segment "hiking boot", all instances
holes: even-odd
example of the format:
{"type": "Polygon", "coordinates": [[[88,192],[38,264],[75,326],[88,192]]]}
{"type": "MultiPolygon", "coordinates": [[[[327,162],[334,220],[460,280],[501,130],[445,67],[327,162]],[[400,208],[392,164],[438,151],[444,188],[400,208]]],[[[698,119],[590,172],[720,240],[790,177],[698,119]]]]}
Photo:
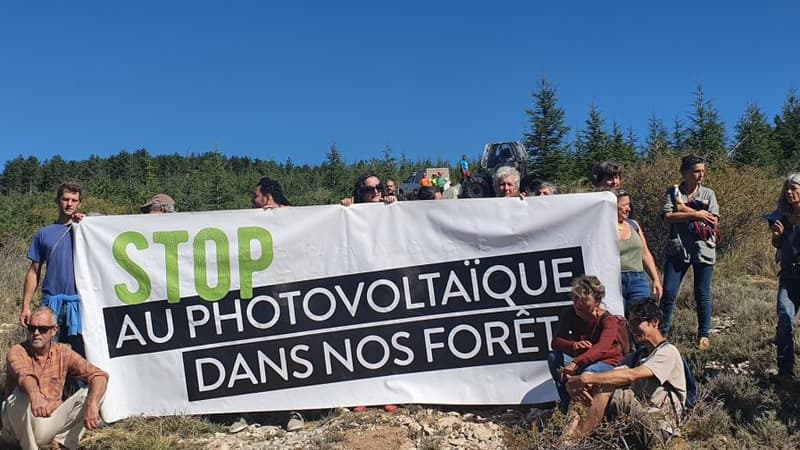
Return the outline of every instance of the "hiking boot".
{"type": "Polygon", "coordinates": [[[286,427],[286,432],[292,432],[297,431],[303,429],[305,425],[304,420],[300,413],[296,412],[290,412],[288,421],[286,427]]]}
{"type": "Polygon", "coordinates": [[[708,337],[701,337],[699,340],[697,347],[700,350],[706,350],[710,348],[710,342],[708,337]]]}

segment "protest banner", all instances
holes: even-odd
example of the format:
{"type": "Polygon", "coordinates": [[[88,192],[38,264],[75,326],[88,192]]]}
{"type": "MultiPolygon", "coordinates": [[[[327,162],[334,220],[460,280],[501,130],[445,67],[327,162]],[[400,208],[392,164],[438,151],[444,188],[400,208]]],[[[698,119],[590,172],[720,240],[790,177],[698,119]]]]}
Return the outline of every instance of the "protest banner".
{"type": "Polygon", "coordinates": [[[545,360],[560,311],[570,306],[570,285],[574,277],[594,273],[607,285],[606,305],[613,313],[622,314],[616,222],[616,200],[609,192],[520,199],[489,199],[321,206],[153,215],[88,217],[76,227],[76,280],[83,304],[87,357],[112,375],[102,412],[108,422],[132,415],[196,414],[301,409],[393,403],[476,404],[538,403],[556,399],[545,360]]]}

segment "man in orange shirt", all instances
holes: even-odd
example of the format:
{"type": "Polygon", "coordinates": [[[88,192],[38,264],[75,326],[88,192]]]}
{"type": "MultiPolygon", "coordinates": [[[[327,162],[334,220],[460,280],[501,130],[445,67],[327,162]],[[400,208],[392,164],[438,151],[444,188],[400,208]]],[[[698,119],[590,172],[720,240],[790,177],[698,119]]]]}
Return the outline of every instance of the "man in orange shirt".
{"type": "Polygon", "coordinates": [[[36,450],[41,446],[50,444],[50,448],[76,449],[85,429],[95,430],[101,422],[99,408],[107,388],[108,374],[94,366],[65,344],[52,341],[59,331],[53,311],[47,307],[38,307],[31,312],[27,323],[28,339],[10,349],[7,356],[6,398],[2,405],[2,416],[3,434],[13,436],[24,450],[36,450]],[[82,388],[65,401],[61,401],[66,375],[89,383],[87,388],[82,388]]]}
{"type": "Polygon", "coordinates": [[[420,181],[421,188],[422,187],[432,187],[432,182],[430,178],[428,178],[427,174],[423,174],[423,176],[420,181]]]}

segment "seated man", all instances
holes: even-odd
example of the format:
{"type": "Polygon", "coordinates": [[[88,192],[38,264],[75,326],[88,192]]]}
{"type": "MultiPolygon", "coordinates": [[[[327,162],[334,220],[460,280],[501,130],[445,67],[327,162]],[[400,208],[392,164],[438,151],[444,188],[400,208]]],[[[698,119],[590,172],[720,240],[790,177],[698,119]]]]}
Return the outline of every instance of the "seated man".
{"type": "Polygon", "coordinates": [[[676,347],[666,341],[660,330],[662,314],[660,308],[652,301],[633,306],[629,325],[638,345],[645,345],[650,352],[637,362],[638,352],[627,354],[620,366],[612,370],[600,373],[585,372],[579,375],[568,377],[567,387],[573,399],[581,399],[589,406],[584,414],[574,414],[564,431],[565,443],[570,443],[587,435],[598,426],[607,411],[610,416],[633,415],[645,424],[654,424],[645,431],[656,434],[657,438],[667,438],[676,431],[686,400],[686,382],[682,357],[676,347]]]}
{"type": "Polygon", "coordinates": [[[32,311],[27,324],[28,340],[11,348],[7,355],[6,398],[2,406],[2,426],[4,435],[9,435],[18,441],[22,450],[34,450],[48,444],[53,448],[76,449],[86,427],[91,430],[98,427],[100,422],[99,407],[106,390],[108,374],[92,365],[68,346],[52,341],[59,331],[53,311],[47,307],[38,307],[32,311]],[[83,388],[62,403],[63,388],[67,376],[88,382],[88,388],[83,388]]]}

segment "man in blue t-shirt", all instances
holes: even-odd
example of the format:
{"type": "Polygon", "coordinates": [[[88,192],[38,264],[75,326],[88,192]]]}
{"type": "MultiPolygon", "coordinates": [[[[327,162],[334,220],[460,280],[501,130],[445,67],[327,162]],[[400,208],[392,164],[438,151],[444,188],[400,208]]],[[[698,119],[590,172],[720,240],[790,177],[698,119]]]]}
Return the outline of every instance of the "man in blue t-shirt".
{"type": "Polygon", "coordinates": [[[30,317],[32,299],[41,278],[42,266],[47,265],[42,287],[42,305],[47,306],[54,310],[60,331],[57,341],[70,344],[75,351],[84,356],[80,303],[75,283],[73,259],[73,246],[72,223],[82,218],[82,214],[76,213],[81,203],[81,186],[75,183],[64,183],[59,188],[55,199],[60,213],[56,222],[39,230],[31,243],[27,256],[32,262],[26,274],[23,291],[23,305],[19,320],[22,326],[27,326],[30,317]]]}

